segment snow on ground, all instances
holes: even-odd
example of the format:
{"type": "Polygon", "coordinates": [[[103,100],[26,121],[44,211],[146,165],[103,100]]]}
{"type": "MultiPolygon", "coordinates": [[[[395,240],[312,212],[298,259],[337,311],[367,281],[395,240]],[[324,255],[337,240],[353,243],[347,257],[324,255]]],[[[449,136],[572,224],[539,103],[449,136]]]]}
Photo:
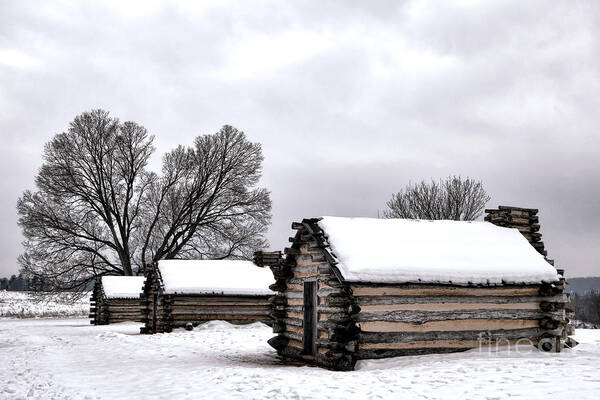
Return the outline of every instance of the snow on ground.
{"type": "Polygon", "coordinates": [[[0,370],[0,399],[238,399],[388,399],[571,399],[599,399],[600,390],[600,330],[579,330],[576,338],[582,342],[577,348],[557,354],[541,353],[533,350],[520,355],[507,348],[493,353],[473,351],[446,355],[419,356],[361,362],[355,372],[338,372],[283,362],[265,341],[272,336],[270,328],[258,323],[248,326],[235,326],[219,321],[210,322],[191,331],[177,330],[169,334],[139,335],[139,324],[127,323],[104,326],[91,326],[87,319],[7,319],[0,321],[0,352],[2,359],[0,370]]]}
{"type": "Polygon", "coordinates": [[[0,318],[6,317],[13,318],[53,317],[76,317],[87,316],[90,308],[88,295],[72,304],[65,301],[65,296],[55,296],[44,300],[33,297],[28,292],[10,291],[2,290],[0,293],[0,318]]]}

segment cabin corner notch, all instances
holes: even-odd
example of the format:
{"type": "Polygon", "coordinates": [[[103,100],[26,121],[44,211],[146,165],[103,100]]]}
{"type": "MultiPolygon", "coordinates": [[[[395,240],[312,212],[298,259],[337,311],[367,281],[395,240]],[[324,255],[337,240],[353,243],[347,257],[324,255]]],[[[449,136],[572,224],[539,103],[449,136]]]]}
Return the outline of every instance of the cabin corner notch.
{"type": "Polygon", "coordinates": [[[358,312],[358,305],[354,304],[349,290],[336,266],[336,262],[323,231],[318,225],[319,218],[311,218],[292,223],[292,227],[296,232],[294,237],[290,238],[291,246],[284,251],[285,257],[278,263],[270,265],[276,283],[270,287],[277,290],[277,294],[271,298],[274,320],[273,331],[278,335],[269,340],[269,344],[277,350],[280,355],[296,358],[328,368],[339,370],[352,370],[356,361],[353,355],[357,328],[351,314],[358,312]]]}

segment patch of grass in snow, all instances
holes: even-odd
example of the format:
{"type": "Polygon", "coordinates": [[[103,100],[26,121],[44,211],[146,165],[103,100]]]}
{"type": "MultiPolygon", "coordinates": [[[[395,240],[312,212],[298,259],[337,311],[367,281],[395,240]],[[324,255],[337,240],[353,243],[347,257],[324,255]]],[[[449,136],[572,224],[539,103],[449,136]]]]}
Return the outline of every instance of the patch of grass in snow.
{"type": "Polygon", "coordinates": [[[0,317],[5,318],[45,318],[68,317],[82,317],[87,316],[89,309],[89,296],[86,296],[74,302],[68,301],[68,295],[56,295],[49,298],[40,298],[27,292],[10,291],[2,290],[0,293],[0,317]]]}

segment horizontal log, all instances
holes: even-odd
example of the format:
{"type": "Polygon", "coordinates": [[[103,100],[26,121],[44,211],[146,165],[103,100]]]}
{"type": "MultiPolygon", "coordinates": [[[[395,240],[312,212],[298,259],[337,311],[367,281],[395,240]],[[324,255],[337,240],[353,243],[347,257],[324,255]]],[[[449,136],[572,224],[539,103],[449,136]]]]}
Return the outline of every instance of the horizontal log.
{"type": "Polygon", "coordinates": [[[479,330],[498,330],[503,329],[507,330],[514,329],[535,328],[539,327],[539,320],[533,320],[492,319],[464,319],[462,320],[436,321],[427,322],[420,324],[415,324],[408,322],[391,322],[383,321],[361,322],[360,325],[362,331],[369,332],[416,332],[439,331],[456,331],[479,330]]]}
{"type": "Polygon", "coordinates": [[[294,340],[300,342],[302,342],[303,338],[303,335],[301,331],[299,334],[289,329],[283,333],[283,336],[290,340],[294,340]]]}
{"type": "Polygon", "coordinates": [[[237,309],[230,309],[208,310],[197,310],[177,309],[171,310],[170,314],[174,316],[179,315],[262,315],[264,316],[269,315],[270,311],[269,309],[261,310],[241,310],[237,309]]]}
{"type": "Polygon", "coordinates": [[[295,270],[293,272],[293,277],[296,278],[304,278],[316,276],[318,275],[318,270],[315,268],[311,269],[310,269],[304,272],[302,272],[295,270]]]}
{"type": "Polygon", "coordinates": [[[294,257],[296,263],[296,267],[294,268],[298,268],[308,266],[314,266],[315,270],[317,268],[317,264],[322,263],[322,261],[315,261],[312,256],[313,255],[303,255],[299,254],[294,257]]]}
{"type": "Polygon", "coordinates": [[[303,326],[303,322],[301,319],[295,318],[285,318],[281,321],[287,325],[285,326],[303,326]]]}
{"type": "Polygon", "coordinates": [[[538,213],[540,209],[532,208],[527,208],[512,206],[504,206],[500,205],[502,206],[498,206],[498,210],[510,212],[511,215],[534,215],[538,213]]]}
{"type": "Polygon", "coordinates": [[[288,317],[302,319],[303,317],[303,312],[300,312],[286,309],[285,315],[288,317]]]}
{"type": "MultiPolygon", "coordinates": [[[[310,278],[311,281],[323,282],[327,282],[332,280],[331,276],[328,274],[326,275],[319,275],[311,277],[310,278]]],[[[306,278],[298,278],[292,277],[286,282],[289,284],[299,284],[303,286],[304,282],[308,281],[307,280],[306,278]]]]}
{"type": "Polygon", "coordinates": [[[299,250],[297,248],[293,247],[289,248],[284,248],[284,254],[289,256],[290,255],[297,255],[299,254],[299,250]]]}
{"type": "MultiPolygon", "coordinates": [[[[354,317],[358,321],[398,321],[416,323],[424,323],[429,321],[458,320],[473,318],[474,319],[517,319],[538,320],[546,316],[554,316],[554,313],[545,313],[539,309],[535,310],[503,310],[476,309],[472,310],[448,311],[402,311],[360,312],[354,317]]],[[[562,316],[556,315],[556,319],[562,316]]]]}
{"type": "Polygon", "coordinates": [[[347,308],[352,302],[350,296],[344,293],[334,293],[328,295],[325,297],[319,297],[319,304],[321,304],[330,307],[340,307],[347,308]]]}
{"type": "Polygon", "coordinates": [[[289,325],[290,326],[286,326],[286,331],[295,333],[301,335],[303,334],[303,328],[299,326],[289,325]]]}
{"type": "Polygon", "coordinates": [[[253,301],[220,301],[222,302],[214,301],[178,301],[176,300],[171,303],[170,307],[191,307],[214,306],[216,307],[221,306],[270,306],[269,300],[264,299],[257,299],[253,301]]]}
{"type": "Polygon", "coordinates": [[[110,313],[108,314],[109,318],[125,318],[136,317],[136,316],[141,318],[144,315],[140,312],[124,312],[120,313],[110,313]]]}
{"type": "MultiPolygon", "coordinates": [[[[318,267],[319,264],[311,263],[312,264],[302,265],[298,265],[295,267],[293,269],[294,274],[298,273],[302,273],[314,271],[317,271],[318,267]]],[[[302,288],[299,289],[302,290],[302,288]]]]}
{"type": "Polygon", "coordinates": [[[467,348],[427,348],[423,349],[386,349],[388,350],[381,349],[371,350],[363,349],[358,351],[353,355],[358,359],[376,359],[405,356],[412,356],[432,354],[442,354],[466,351],[467,348]]]}
{"type": "Polygon", "coordinates": [[[145,308],[139,307],[141,306],[131,307],[111,307],[113,306],[105,308],[107,311],[112,313],[113,312],[132,312],[136,311],[138,312],[145,308]]]}
{"type": "Polygon", "coordinates": [[[287,302],[288,305],[293,306],[303,305],[303,299],[301,298],[289,298],[287,302]]]}
{"type": "Polygon", "coordinates": [[[472,310],[492,310],[496,309],[511,310],[540,310],[540,302],[514,303],[460,303],[453,302],[455,303],[424,303],[402,304],[388,304],[364,305],[360,307],[362,312],[393,311],[399,311],[403,310],[412,311],[449,311],[472,310]]]}
{"type": "Polygon", "coordinates": [[[320,321],[324,321],[329,319],[332,315],[332,313],[319,313],[318,320],[320,321]]]}
{"type": "Polygon", "coordinates": [[[285,306],[287,305],[287,300],[285,296],[283,295],[277,295],[269,298],[268,301],[269,304],[274,307],[285,306]]]}
{"type": "Polygon", "coordinates": [[[317,324],[317,329],[322,330],[338,330],[351,332],[353,331],[357,331],[360,329],[356,325],[356,323],[351,320],[340,322],[330,320],[325,321],[319,321],[317,324]]]}
{"type": "Polygon", "coordinates": [[[541,296],[363,296],[355,297],[359,306],[379,305],[396,304],[419,304],[432,303],[436,304],[445,303],[494,303],[498,304],[519,303],[540,302],[544,301],[554,303],[567,303],[569,300],[566,294],[545,297],[541,296]]]}
{"type": "Polygon", "coordinates": [[[326,287],[320,288],[317,291],[317,295],[320,297],[326,297],[332,295],[341,295],[348,296],[347,292],[342,288],[334,288],[327,286],[326,287]]]}
{"type": "Polygon", "coordinates": [[[492,287],[488,288],[476,287],[448,286],[439,286],[435,287],[423,285],[413,285],[405,287],[399,286],[363,286],[351,285],[352,290],[355,297],[364,296],[446,296],[450,295],[461,296],[518,296],[537,295],[540,287],[492,287]]]}
{"type": "Polygon", "coordinates": [[[139,299],[134,299],[136,300],[126,301],[115,301],[109,300],[103,303],[103,305],[118,307],[139,306],[141,305],[141,300],[139,299]]]}
{"type": "Polygon", "coordinates": [[[140,319],[142,318],[141,314],[139,315],[110,315],[108,319],[111,320],[123,320],[136,319],[140,319]]]}
{"type": "Polygon", "coordinates": [[[479,330],[457,331],[441,331],[419,332],[367,332],[361,331],[358,336],[359,343],[384,343],[403,342],[432,340],[476,340],[482,338],[498,340],[503,339],[536,338],[545,333],[556,335],[561,333],[560,329],[552,331],[545,330],[539,327],[530,328],[506,330],[502,329],[498,330],[479,330]]]}
{"type": "Polygon", "coordinates": [[[307,242],[300,244],[299,248],[300,254],[305,254],[322,256],[322,249],[318,247],[318,245],[316,241],[312,241],[314,242],[307,242]]]}
{"type": "Polygon", "coordinates": [[[171,299],[164,298],[164,300],[170,300],[172,303],[186,301],[190,301],[194,302],[199,301],[207,302],[209,301],[220,302],[224,301],[247,302],[254,302],[258,299],[263,299],[266,301],[270,295],[247,295],[233,296],[229,295],[225,296],[205,295],[200,294],[198,295],[173,295],[171,299]]]}
{"type": "Polygon", "coordinates": [[[203,314],[201,315],[173,315],[172,318],[174,320],[188,320],[192,321],[197,320],[228,320],[232,319],[247,320],[266,320],[265,315],[261,314],[252,315],[230,314],[203,314]]]}
{"type": "Polygon", "coordinates": [[[538,339],[521,338],[516,339],[506,339],[498,341],[480,340],[440,340],[418,341],[405,342],[387,343],[363,343],[359,344],[359,349],[371,350],[378,349],[427,349],[436,348],[434,349],[445,348],[467,349],[499,345],[524,344],[536,344],[538,339]]]}
{"type": "Polygon", "coordinates": [[[207,310],[243,310],[247,311],[256,310],[271,310],[271,306],[269,304],[263,305],[259,304],[255,305],[247,303],[238,303],[235,305],[220,304],[204,305],[171,305],[170,309],[174,311],[187,310],[196,310],[200,311],[207,310]]]}
{"type": "MultiPolygon", "coordinates": [[[[345,312],[347,308],[339,307],[328,307],[319,305],[317,311],[320,313],[332,313],[345,312]]],[[[285,311],[294,312],[303,312],[304,307],[302,306],[287,306],[285,311]]]]}

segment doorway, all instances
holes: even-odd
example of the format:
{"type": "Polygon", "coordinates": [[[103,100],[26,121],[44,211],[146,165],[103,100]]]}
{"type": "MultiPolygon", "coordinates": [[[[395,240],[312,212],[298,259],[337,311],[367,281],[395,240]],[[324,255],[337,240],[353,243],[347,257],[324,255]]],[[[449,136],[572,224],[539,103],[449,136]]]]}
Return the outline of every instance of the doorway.
{"type": "Polygon", "coordinates": [[[304,282],[303,305],[304,305],[303,326],[303,354],[308,355],[315,355],[316,320],[316,308],[317,294],[316,292],[317,282],[314,281],[304,282]]]}

